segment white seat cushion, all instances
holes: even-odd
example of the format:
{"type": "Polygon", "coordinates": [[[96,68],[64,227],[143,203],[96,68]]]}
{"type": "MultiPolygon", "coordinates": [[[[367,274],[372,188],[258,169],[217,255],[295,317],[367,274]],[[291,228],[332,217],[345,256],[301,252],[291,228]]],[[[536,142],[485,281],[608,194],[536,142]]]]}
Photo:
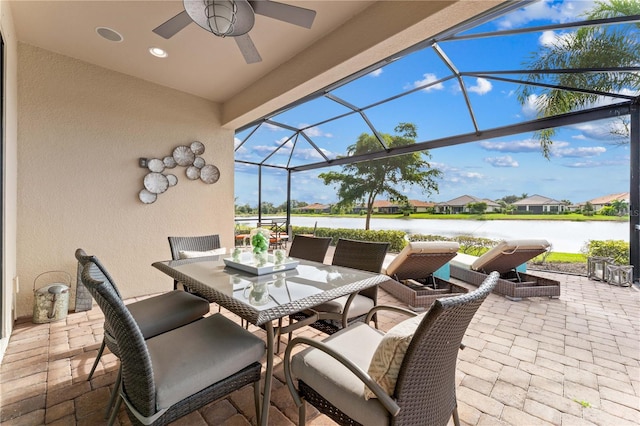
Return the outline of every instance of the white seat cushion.
{"type": "MultiPolygon", "coordinates": [[[[389,414],[379,401],[375,397],[367,401],[364,397],[364,384],[349,370],[330,356],[314,348],[308,348],[292,357],[291,369],[294,376],[303,381],[319,393],[332,404],[350,417],[361,424],[369,426],[389,425],[389,414]]],[[[382,338],[381,332],[363,323],[357,323],[332,335],[323,341],[331,348],[344,356],[363,370],[367,370],[374,352],[382,338]]]]}
{"type": "Polygon", "coordinates": [[[167,408],[189,396],[194,394],[256,362],[260,362],[266,350],[265,342],[219,313],[172,331],[157,336],[146,341],[150,354],[156,387],[156,408],[159,410],[167,408]]]}
{"type": "MultiPolygon", "coordinates": [[[[349,308],[349,313],[348,317],[352,318],[367,314],[374,306],[374,302],[371,298],[361,295],[356,295],[349,308]]],[[[344,312],[345,306],[349,296],[343,296],[324,303],[313,308],[315,311],[341,314],[344,312]]]]}

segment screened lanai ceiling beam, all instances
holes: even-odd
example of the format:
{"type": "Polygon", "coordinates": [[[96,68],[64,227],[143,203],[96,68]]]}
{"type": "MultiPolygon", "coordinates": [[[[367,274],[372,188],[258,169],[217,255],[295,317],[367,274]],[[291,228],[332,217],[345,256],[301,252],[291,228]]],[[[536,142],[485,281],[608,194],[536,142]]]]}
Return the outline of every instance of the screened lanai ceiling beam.
{"type": "Polygon", "coordinates": [[[640,66],[623,66],[619,67],[596,67],[574,68],[542,69],[529,69],[507,70],[479,71],[474,71],[475,74],[491,74],[495,75],[512,74],[556,74],[605,73],[620,73],[624,72],[629,73],[635,73],[640,72],[640,66]]]}
{"type": "Polygon", "coordinates": [[[237,160],[237,159],[233,161],[236,163],[254,166],[259,167],[268,167],[276,169],[285,170],[291,170],[285,166],[279,165],[272,165],[257,163],[252,161],[244,160],[237,160]]]}
{"type": "Polygon", "coordinates": [[[323,158],[326,162],[330,162],[331,161],[319,147],[309,138],[307,134],[303,131],[301,134],[307,141],[323,158]]]}
{"type": "MultiPolygon", "coordinates": [[[[625,16],[599,19],[578,21],[574,22],[553,24],[532,27],[504,30],[464,35],[452,35],[439,39],[441,41],[451,41],[470,40],[482,38],[495,37],[545,31],[595,26],[612,25],[626,23],[636,23],[640,22],[640,15],[625,16]]],[[[456,34],[462,31],[456,30],[456,34]]]]}
{"type": "Polygon", "coordinates": [[[263,165],[267,161],[274,155],[284,146],[295,136],[298,134],[297,132],[295,133],[285,140],[279,145],[269,154],[258,164],[263,165]]]}
{"type": "Polygon", "coordinates": [[[237,152],[239,148],[243,146],[246,141],[250,139],[253,134],[257,131],[260,126],[261,125],[256,125],[254,129],[244,138],[238,146],[234,148],[234,152],[237,152]]]}
{"type": "Polygon", "coordinates": [[[534,120],[513,125],[484,130],[474,133],[469,133],[403,146],[391,148],[387,151],[382,151],[347,157],[343,157],[331,160],[330,164],[322,163],[316,163],[290,168],[293,172],[312,170],[331,166],[335,166],[373,160],[427,150],[486,140],[496,138],[537,131],[550,128],[566,126],[604,119],[614,118],[630,114],[632,100],[615,106],[606,106],[549,117],[538,118],[534,120]]]}
{"type": "Polygon", "coordinates": [[[345,100],[342,99],[332,94],[328,93],[325,96],[325,97],[350,109],[355,112],[359,113],[361,117],[366,123],[369,127],[384,150],[387,150],[388,148],[385,143],[384,140],[375,127],[370,121],[367,116],[363,112],[363,110],[345,100]]]}
{"type": "Polygon", "coordinates": [[[611,97],[620,99],[633,100],[638,96],[620,94],[611,92],[606,92],[595,90],[578,88],[552,84],[529,81],[526,81],[495,76],[488,74],[471,72],[463,72],[462,75],[476,77],[480,77],[498,81],[506,82],[545,88],[562,90],[592,95],[611,97]]]}
{"type": "Polygon", "coordinates": [[[456,77],[459,85],[463,94],[466,105],[475,130],[479,133],[479,128],[464,82],[459,71],[437,43],[435,43],[431,46],[438,56],[451,71],[456,77]]]}

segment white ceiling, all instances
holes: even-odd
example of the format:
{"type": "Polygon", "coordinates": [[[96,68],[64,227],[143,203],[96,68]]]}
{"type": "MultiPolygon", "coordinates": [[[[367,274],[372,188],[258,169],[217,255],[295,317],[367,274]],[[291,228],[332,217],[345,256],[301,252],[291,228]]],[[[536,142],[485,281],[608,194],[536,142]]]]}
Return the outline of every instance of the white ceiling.
{"type": "Polygon", "coordinates": [[[232,38],[219,38],[192,23],[167,41],[151,31],[159,25],[185,9],[181,0],[131,1],[113,0],[38,1],[14,0],[9,2],[18,40],[22,42],[220,103],[223,107],[221,122],[226,126],[236,128],[337,80],[360,70],[424,39],[499,4],[505,0],[475,0],[371,1],[367,0],[281,1],[317,11],[312,29],[308,29],[256,14],[255,25],[249,34],[263,59],[261,63],[247,64],[232,38]],[[123,42],[108,41],[95,33],[98,27],[112,28],[123,36],[123,42]],[[165,49],[169,56],[163,60],[150,55],[148,49],[155,46],[165,49]]]}
{"type": "Polygon", "coordinates": [[[11,5],[17,34],[20,41],[211,100],[222,103],[239,91],[327,34],[369,5],[371,1],[283,1],[318,11],[311,30],[263,16],[257,15],[255,25],[249,33],[263,59],[261,63],[246,64],[234,40],[230,38],[219,38],[192,23],[169,40],[152,33],[154,28],[184,10],[182,1],[13,1],[11,5]],[[96,34],[96,27],[108,27],[123,35],[123,42],[111,42],[96,34]],[[155,45],[166,50],[169,55],[165,60],[149,55],[148,49],[155,45]]]}

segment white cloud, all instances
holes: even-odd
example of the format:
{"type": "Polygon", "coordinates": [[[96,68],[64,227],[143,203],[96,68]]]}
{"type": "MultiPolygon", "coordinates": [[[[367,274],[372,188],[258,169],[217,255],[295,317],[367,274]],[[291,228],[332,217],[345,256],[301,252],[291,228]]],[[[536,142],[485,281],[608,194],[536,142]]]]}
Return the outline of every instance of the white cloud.
{"type": "MultiPolygon", "coordinates": [[[[305,134],[310,137],[325,137],[329,138],[333,137],[333,134],[324,132],[317,126],[313,127],[311,127],[305,130],[304,131],[305,134]]],[[[307,124],[302,124],[301,123],[300,128],[304,128],[309,125],[307,124]]]]}
{"type": "Polygon", "coordinates": [[[508,154],[507,156],[497,157],[487,157],[483,160],[494,167],[519,167],[519,163],[510,156],[508,154]]]}
{"type": "Polygon", "coordinates": [[[532,94],[528,96],[526,101],[524,105],[522,105],[522,111],[525,117],[536,117],[538,110],[542,108],[547,101],[547,96],[543,95],[539,96],[535,94],[532,94]]]}
{"type": "Polygon", "coordinates": [[[476,83],[475,85],[468,88],[469,91],[480,95],[484,95],[492,90],[492,86],[491,82],[486,79],[482,78],[477,78],[476,83]]]}
{"type": "MultiPolygon", "coordinates": [[[[479,142],[479,146],[484,149],[490,151],[507,152],[511,153],[534,152],[540,152],[540,144],[538,140],[530,139],[525,140],[508,141],[485,141],[479,142]]],[[[563,147],[568,146],[568,142],[559,142],[553,144],[557,147],[563,147]]]]}
{"type": "Polygon", "coordinates": [[[557,148],[552,145],[551,148],[551,155],[554,157],[588,157],[597,156],[606,152],[606,148],[602,147],[587,147],[565,148],[557,148]]]}
{"type": "Polygon", "coordinates": [[[590,0],[582,0],[557,2],[553,0],[547,0],[534,3],[515,12],[507,14],[504,18],[498,21],[498,28],[502,29],[519,28],[530,22],[540,20],[549,20],[553,22],[562,23],[574,20],[588,10],[592,9],[594,5],[594,1],[590,0]]]}
{"type": "Polygon", "coordinates": [[[368,74],[370,77],[374,77],[374,78],[379,76],[383,73],[383,69],[382,68],[378,68],[378,69],[373,71],[368,74]]]}
{"type": "MultiPolygon", "coordinates": [[[[413,82],[413,87],[415,88],[423,86],[434,82],[438,80],[437,76],[432,73],[427,73],[423,75],[424,79],[413,82]]],[[[439,83],[422,89],[427,92],[434,90],[440,90],[444,89],[444,85],[441,83],[439,83]]]]}

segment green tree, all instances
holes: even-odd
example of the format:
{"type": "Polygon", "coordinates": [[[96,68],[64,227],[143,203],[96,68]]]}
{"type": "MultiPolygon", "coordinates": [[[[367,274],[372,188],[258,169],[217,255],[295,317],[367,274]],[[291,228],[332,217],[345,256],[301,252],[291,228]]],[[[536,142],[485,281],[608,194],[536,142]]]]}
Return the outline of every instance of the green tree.
{"type": "MultiPolygon", "coordinates": [[[[597,67],[616,67],[635,66],[640,56],[640,42],[638,35],[639,23],[633,25],[609,25],[585,27],[579,29],[569,36],[559,37],[554,44],[540,48],[539,52],[534,52],[529,63],[524,65],[531,70],[560,69],[585,69],[597,67]]],[[[552,74],[536,73],[530,74],[530,81],[549,83],[567,87],[588,88],[597,91],[613,92],[636,91],[640,89],[640,75],[636,73],[564,73],[552,74]]],[[[600,95],[549,88],[540,90],[533,86],[523,85],[518,89],[518,99],[523,105],[528,103],[531,95],[536,95],[536,107],[538,117],[546,117],[574,111],[595,105],[599,101],[600,95]]],[[[636,0],[610,0],[610,2],[596,2],[594,8],[585,15],[588,20],[637,15],[640,14],[640,2],[636,0]]],[[[544,129],[536,132],[544,156],[549,159],[552,138],[555,134],[555,129],[544,129]]],[[[619,136],[621,142],[627,143],[629,132],[629,117],[620,117],[620,126],[612,126],[611,134],[619,136]]]]}
{"type": "MultiPolygon", "coordinates": [[[[337,206],[351,206],[359,202],[364,204],[366,211],[365,231],[370,229],[370,220],[373,209],[373,204],[377,196],[386,194],[391,198],[397,200],[404,200],[408,198],[400,191],[408,186],[416,185],[422,188],[424,192],[430,194],[439,190],[436,180],[441,174],[439,170],[431,167],[429,163],[423,157],[430,158],[428,150],[423,151],[380,159],[360,162],[346,165],[342,167],[342,172],[333,172],[323,173],[319,175],[326,185],[333,185],[337,187],[339,201],[337,206]]],[[[386,146],[390,148],[414,144],[417,136],[416,126],[411,123],[399,123],[394,130],[396,135],[380,134],[386,146]]],[[[379,140],[374,135],[363,133],[358,138],[356,143],[348,147],[347,152],[349,156],[358,155],[380,151],[381,147],[379,140]]]]}
{"type": "Polygon", "coordinates": [[[595,211],[594,207],[591,202],[587,201],[582,209],[583,214],[586,216],[593,216],[595,211]]]}
{"type": "Polygon", "coordinates": [[[615,200],[611,202],[611,206],[613,210],[616,215],[621,216],[628,210],[628,204],[623,200],[615,200]]]}
{"type": "Polygon", "coordinates": [[[470,212],[474,214],[482,214],[486,211],[488,206],[486,202],[471,202],[473,203],[468,203],[467,206],[470,212]]]}

